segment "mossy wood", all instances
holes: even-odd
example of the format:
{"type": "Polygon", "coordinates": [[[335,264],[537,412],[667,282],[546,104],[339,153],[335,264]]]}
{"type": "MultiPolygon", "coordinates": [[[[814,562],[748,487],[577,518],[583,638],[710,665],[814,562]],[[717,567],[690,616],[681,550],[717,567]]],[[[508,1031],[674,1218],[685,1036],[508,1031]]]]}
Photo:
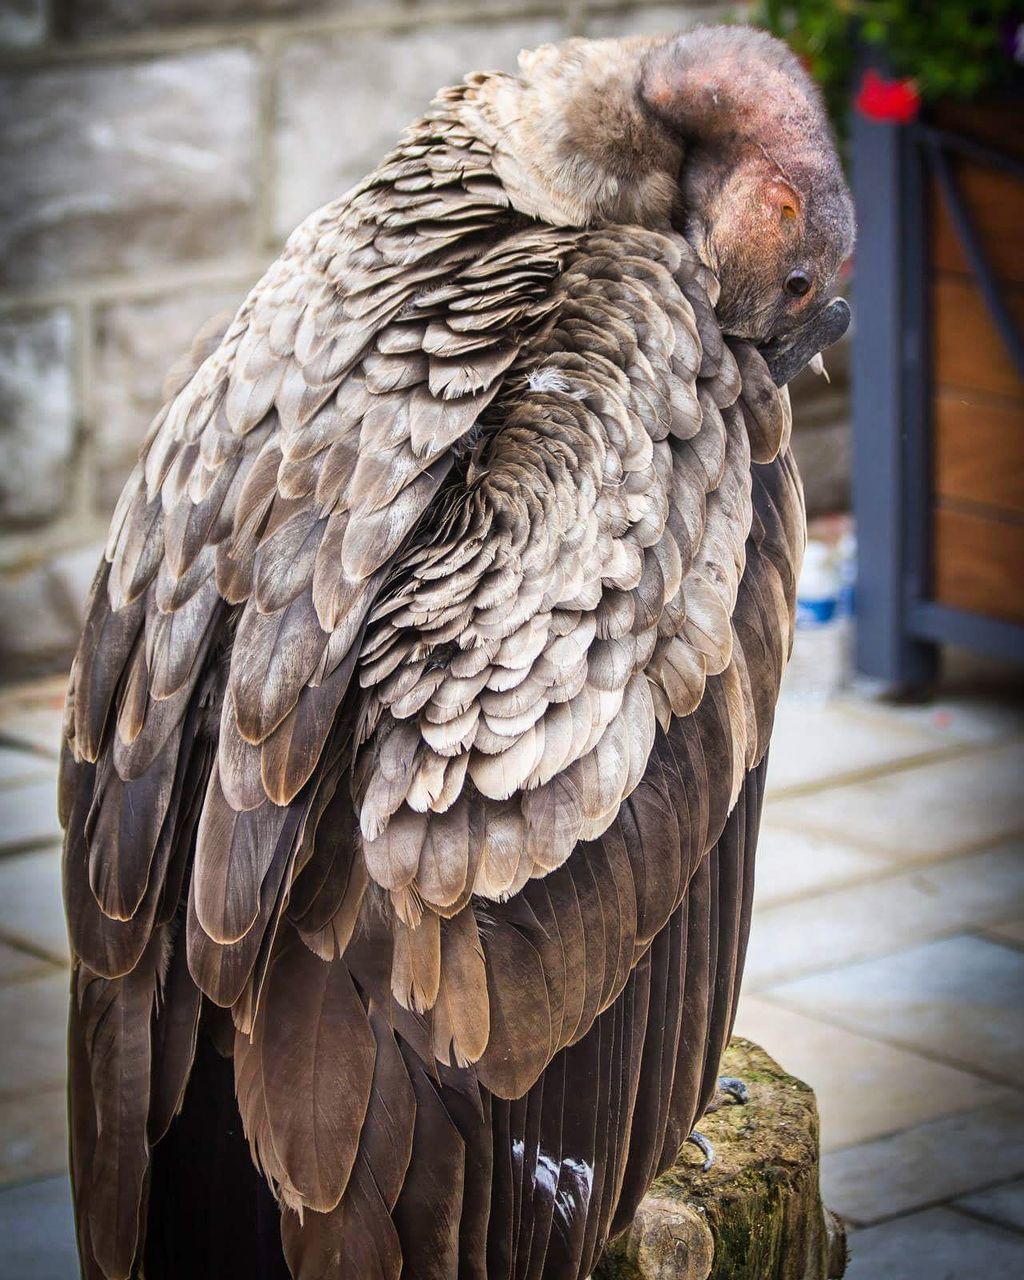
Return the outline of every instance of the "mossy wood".
{"type": "Polygon", "coordinates": [[[835,1280],[845,1272],[846,1242],[841,1222],[821,1203],[819,1183],[819,1127],[814,1093],[807,1085],[789,1075],[759,1047],[738,1037],[732,1041],[722,1061],[722,1073],[741,1078],[749,1087],[749,1102],[742,1107],[728,1102],[702,1120],[700,1129],[714,1144],[716,1155],[712,1170],[703,1173],[699,1151],[687,1144],[673,1167],[654,1183],[629,1229],[612,1242],[593,1280],[835,1280]]]}

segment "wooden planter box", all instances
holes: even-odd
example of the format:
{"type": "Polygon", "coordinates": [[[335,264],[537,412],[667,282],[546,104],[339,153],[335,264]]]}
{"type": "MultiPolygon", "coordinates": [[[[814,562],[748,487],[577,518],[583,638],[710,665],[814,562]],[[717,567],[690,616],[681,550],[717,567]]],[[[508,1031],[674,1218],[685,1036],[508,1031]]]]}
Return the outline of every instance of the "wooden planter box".
{"type": "Polygon", "coordinates": [[[860,233],[857,250],[857,324],[853,365],[854,485],[859,544],[857,668],[900,689],[928,684],[934,674],[937,646],[948,641],[1024,661],[1024,274],[1024,101],[996,105],[950,108],[908,128],[854,121],[852,154],[860,233]]]}

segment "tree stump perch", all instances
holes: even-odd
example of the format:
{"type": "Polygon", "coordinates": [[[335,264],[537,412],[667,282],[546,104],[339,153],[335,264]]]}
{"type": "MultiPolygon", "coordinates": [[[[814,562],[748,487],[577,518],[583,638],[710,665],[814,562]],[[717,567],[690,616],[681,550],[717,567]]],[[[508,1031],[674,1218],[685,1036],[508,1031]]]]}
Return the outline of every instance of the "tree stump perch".
{"type": "Polygon", "coordinates": [[[695,1147],[686,1145],[674,1165],[654,1183],[629,1228],[610,1243],[593,1280],[839,1280],[846,1270],[846,1233],[839,1219],[821,1204],[819,1181],[819,1126],[813,1090],[787,1073],[757,1045],[735,1037],[724,1055],[721,1072],[744,1080],[750,1097],[745,1105],[724,1104],[700,1122],[700,1131],[712,1141],[717,1155],[710,1171],[701,1171],[702,1157],[695,1147]]]}

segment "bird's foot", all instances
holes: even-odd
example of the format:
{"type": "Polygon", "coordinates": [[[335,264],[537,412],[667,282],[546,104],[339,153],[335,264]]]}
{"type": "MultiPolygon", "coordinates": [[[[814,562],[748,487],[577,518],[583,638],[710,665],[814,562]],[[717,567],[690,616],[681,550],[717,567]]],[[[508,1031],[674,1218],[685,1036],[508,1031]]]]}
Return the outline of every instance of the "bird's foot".
{"type": "Polygon", "coordinates": [[[749,1100],[749,1093],[747,1087],[743,1081],[735,1077],[723,1076],[718,1079],[718,1092],[706,1109],[705,1114],[714,1114],[727,1100],[732,1099],[732,1105],[745,1105],[749,1100]]]}
{"type": "Polygon", "coordinates": [[[705,1157],[701,1167],[703,1172],[708,1172],[713,1166],[715,1159],[715,1149],[709,1138],[694,1129],[690,1134],[686,1141],[698,1148],[705,1157]]]}
{"type": "Polygon", "coordinates": [[[749,1092],[745,1082],[738,1078],[729,1076],[718,1077],[718,1087],[721,1093],[734,1099],[735,1105],[745,1105],[749,1100],[749,1092]]]}

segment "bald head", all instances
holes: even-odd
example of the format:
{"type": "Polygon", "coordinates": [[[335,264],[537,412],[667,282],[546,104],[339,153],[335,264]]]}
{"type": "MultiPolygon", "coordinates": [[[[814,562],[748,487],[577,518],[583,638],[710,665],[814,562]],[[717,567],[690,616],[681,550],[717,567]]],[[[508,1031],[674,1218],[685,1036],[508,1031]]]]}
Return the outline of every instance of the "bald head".
{"type": "Polygon", "coordinates": [[[507,80],[496,96],[498,123],[507,123],[506,153],[510,195],[525,212],[573,224],[620,221],[680,228],[722,284],[718,313],[726,331],[763,341],[793,331],[825,306],[840,267],[853,245],[853,207],[817,89],[786,45],[762,32],[736,26],[703,28],[662,39],[572,41],[523,54],[519,80],[507,80]]]}

